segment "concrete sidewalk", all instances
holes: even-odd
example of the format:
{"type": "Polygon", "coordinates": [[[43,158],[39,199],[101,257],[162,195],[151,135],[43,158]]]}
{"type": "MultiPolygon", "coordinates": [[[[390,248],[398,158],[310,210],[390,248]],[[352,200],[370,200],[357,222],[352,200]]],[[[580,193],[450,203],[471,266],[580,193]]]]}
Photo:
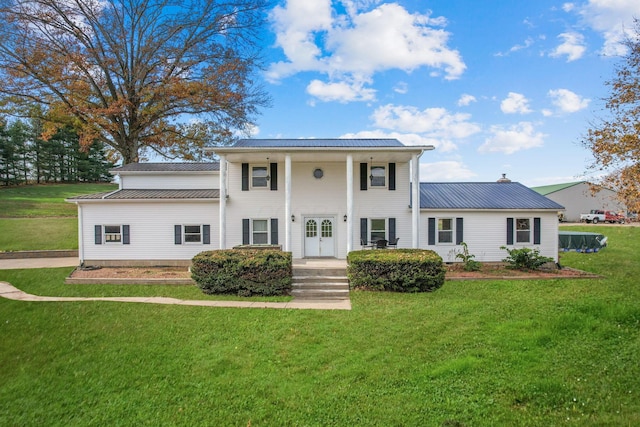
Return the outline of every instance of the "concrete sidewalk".
{"type": "Polygon", "coordinates": [[[79,261],[77,257],[58,257],[54,258],[31,258],[9,259],[0,259],[0,270],[7,269],[17,269],[40,268],[74,267],[79,265],[79,261]]]}
{"type": "Polygon", "coordinates": [[[85,301],[101,301],[124,302],[147,303],[156,304],[213,307],[242,308],[263,308],[286,309],[305,309],[328,310],[351,310],[350,300],[313,300],[282,302],[209,301],[210,300],[182,300],[173,298],[161,297],[61,297],[39,296],[26,293],[16,288],[9,283],[0,281],[0,296],[7,299],[20,301],[41,302],[62,302],[85,301]]]}

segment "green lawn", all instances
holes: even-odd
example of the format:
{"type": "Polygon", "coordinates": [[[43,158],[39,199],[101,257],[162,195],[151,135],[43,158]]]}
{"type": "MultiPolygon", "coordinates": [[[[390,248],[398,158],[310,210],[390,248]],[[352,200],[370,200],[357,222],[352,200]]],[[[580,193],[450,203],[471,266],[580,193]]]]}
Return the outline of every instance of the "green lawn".
{"type": "Polygon", "coordinates": [[[66,203],[63,199],[79,195],[117,190],[117,185],[111,184],[44,184],[42,185],[29,185],[6,188],[0,188],[0,218],[22,218],[45,217],[77,217],[77,208],[75,204],[66,203]]]}
{"type": "Polygon", "coordinates": [[[65,198],[86,194],[116,190],[118,186],[111,184],[47,184],[45,185],[31,185],[7,188],[0,188],[0,251],[41,250],[52,249],[78,249],[77,212],[77,205],[65,202],[65,198]]]}
{"type": "MultiPolygon", "coordinates": [[[[446,282],[442,288],[430,294],[352,293],[353,311],[324,311],[214,308],[103,302],[27,303],[0,299],[0,425],[41,426],[99,425],[348,426],[459,426],[640,425],[640,326],[640,227],[584,227],[609,236],[609,247],[598,254],[563,253],[561,263],[604,275],[602,279],[446,282]]],[[[31,293],[51,295],[156,295],[187,298],[194,289],[186,287],[63,286],[61,282],[70,269],[0,271],[0,277],[31,293]]]]}

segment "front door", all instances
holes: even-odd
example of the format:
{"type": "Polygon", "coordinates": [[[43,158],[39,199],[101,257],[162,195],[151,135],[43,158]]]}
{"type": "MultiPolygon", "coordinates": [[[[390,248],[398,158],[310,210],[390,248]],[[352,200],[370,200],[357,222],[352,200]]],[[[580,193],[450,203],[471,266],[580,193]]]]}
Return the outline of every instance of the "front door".
{"type": "Polygon", "coordinates": [[[334,218],[328,217],[307,217],[305,220],[305,257],[331,257],[335,256],[334,241],[334,218]]]}

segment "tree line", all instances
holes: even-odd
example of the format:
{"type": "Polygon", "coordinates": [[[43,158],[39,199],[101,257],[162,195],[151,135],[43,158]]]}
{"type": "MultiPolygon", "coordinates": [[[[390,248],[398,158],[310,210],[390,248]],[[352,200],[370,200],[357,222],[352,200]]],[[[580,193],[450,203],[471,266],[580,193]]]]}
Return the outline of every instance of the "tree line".
{"type": "Polygon", "coordinates": [[[21,120],[14,120],[10,122],[4,118],[0,118],[0,186],[10,186],[31,183],[75,182],[108,182],[112,178],[108,171],[115,165],[107,159],[107,153],[103,143],[97,142],[81,150],[78,133],[72,127],[64,127],[57,130],[47,141],[42,138],[42,125],[36,120],[25,121],[21,120]]]}

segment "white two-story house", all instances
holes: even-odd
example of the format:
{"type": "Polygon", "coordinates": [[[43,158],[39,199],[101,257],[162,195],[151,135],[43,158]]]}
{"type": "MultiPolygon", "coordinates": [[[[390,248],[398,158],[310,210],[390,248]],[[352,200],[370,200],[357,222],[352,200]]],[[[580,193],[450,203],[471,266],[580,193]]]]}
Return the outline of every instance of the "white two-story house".
{"type": "Polygon", "coordinates": [[[126,165],[112,170],[119,178],[120,188],[113,192],[74,197],[68,201],[78,204],[80,262],[89,265],[184,264],[201,251],[249,245],[274,245],[291,252],[294,258],[330,257],[344,259],[350,251],[369,247],[380,239],[397,244],[389,247],[434,249],[447,262],[453,262],[463,240],[479,261],[501,261],[507,254],[499,249],[501,245],[539,248],[542,255],[557,259],[557,213],[562,207],[518,183],[412,184],[420,182],[419,158],[433,146],[406,146],[394,139],[279,139],[275,140],[241,140],[232,146],[211,148],[220,161],[209,163],[143,163],[126,165]]]}

